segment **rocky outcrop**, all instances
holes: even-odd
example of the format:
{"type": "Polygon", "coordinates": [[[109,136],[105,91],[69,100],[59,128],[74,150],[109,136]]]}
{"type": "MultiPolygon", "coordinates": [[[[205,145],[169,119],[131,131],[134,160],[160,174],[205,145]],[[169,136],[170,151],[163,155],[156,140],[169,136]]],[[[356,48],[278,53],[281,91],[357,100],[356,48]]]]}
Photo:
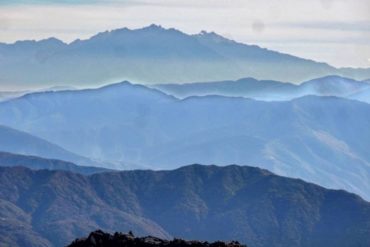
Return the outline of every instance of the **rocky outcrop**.
{"type": "Polygon", "coordinates": [[[236,241],[228,242],[217,241],[212,243],[199,241],[188,241],[180,239],[166,240],[151,236],[143,237],[135,237],[130,231],[128,234],[115,232],[113,235],[104,232],[100,230],[98,230],[88,234],[90,235],[86,238],[77,239],[71,243],[68,247],[248,247],[245,245],[243,245],[236,241]]]}

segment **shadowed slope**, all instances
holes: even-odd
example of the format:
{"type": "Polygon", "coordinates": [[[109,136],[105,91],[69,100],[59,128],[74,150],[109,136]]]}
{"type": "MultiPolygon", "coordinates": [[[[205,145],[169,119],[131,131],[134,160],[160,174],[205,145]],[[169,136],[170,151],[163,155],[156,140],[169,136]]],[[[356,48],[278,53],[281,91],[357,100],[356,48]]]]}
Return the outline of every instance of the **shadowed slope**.
{"type": "Polygon", "coordinates": [[[264,102],[240,98],[234,98],[218,96],[192,97],[182,100],[164,94],[157,90],[125,82],[91,90],[39,93],[32,94],[0,104],[0,123],[28,132],[80,154],[98,160],[106,160],[110,162],[146,166],[154,169],[165,168],[169,169],[192,163],[227,165],[231,163],[253,165],[266,168],[281,175],[301,178],[331,188],[340,188],[355,192],[366,198],[370,198],[370,155],[368,151],[370,136],[370,105],[355,101],[332,97],[322,97],[308,96],[288,102],[264,102]]]}
{"type": "MultiPolygon", "coordinates": [[[[146,234],[167,238],[171,235],[183,238],[213,241],[218,240],[238,240],[256,247],[279,246],[332,246],[343,247],[359,246],[367,247],[370,243],[370,204],[357,196],[343,191],[328,190],[321,187],[298,180],[276,176],[267,171],[256,168],[235,166],[222,167],[193,165],[170,171],[136,171],[101,173],[86,177],[66,172],[54,171],[33,171],[23,168],[0,168],[0,205],[12,205],[18,218],[26,214],[33,220],[24,223],[29,230],[36,233],[38,237],[51,242],[57,246],[65,245],[74,239],[98,228],[109,231],[133,231],[141,235],[146,234]]],[[[1,227],[0,240],[15,235],[17,231],[1,227]]],[[[5,214],[1,224],[7,224],[15,217],[5,214]]]]}
{"type": "Polygon", "coordinates": [[[20,154],[27,155],[32,155],[47,158],[58,159],[72,162],[76,163],[80,165],[93,166],[103,166],[105,163],[100,163],[92,160],[73,153],[66,150],[52,143],[32,135],[25,132],[10,128],[10,127],[0,125],[0,151],[20,154]]]}

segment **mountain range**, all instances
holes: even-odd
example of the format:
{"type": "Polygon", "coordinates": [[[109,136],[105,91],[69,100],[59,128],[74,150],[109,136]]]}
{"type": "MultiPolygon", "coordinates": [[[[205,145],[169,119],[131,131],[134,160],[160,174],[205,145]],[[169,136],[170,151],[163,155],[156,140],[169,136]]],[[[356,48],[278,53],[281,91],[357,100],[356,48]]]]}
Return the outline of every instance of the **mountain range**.
{"type": "Polygon", "coordinates": [[[63,246],[97,228],[107,231],[132,231],[140,235],[152,235],[163,238],[177,237],[210,241],[221,240],[236,240],[254,247],[283,246],[306,246],[367,247],[370,243],[370,204],[356,195],[344,191],[330,190],[299,180],[277,176],[265,170],[250,167],[232,166],[223,167],[193,165],[170,171],[157,171],[143,170],[101,173],[88,176],[61,171],[33,170],[21,167],[11,168],[0,168],[0,242],[6,246],[26,246],[30,247],[63,246]]]}
{"type": "MultiPolygon", "coordinates": [[[[153,169],[171,169],[185,165],[195,163],[225,165],[238,164],[252,165],[268,169],[280,175],[301,178],[329,188],[345,189],[358,194],[366,199],[370,199],[370,154],[368,150],[370,135],[370,104],[342,98],[309,96],[282,102],[266,102],[237,97],[212,96],[192,97],[181,100],[141,85],[135,85],[125,82],[96,89],[37,93],[0,103],[0,123],[31,134],[85,157],[110,163],[146,167],[153,169]]],[[[121,169],[126,168],[107,164],[106,168],[121,169]]],[[[17,153],[15,149],[4,151],[17,153]]]]}
{"type": "Polygon", "coordinates": [[[57,170],[68,171],[81,174],[88,175],[101,172],[106,172],[111,171],[105,168],[84,166],[79,166],[70,162],[60,160],[52,159],[47,159],[35,156],[23,155],[9,153],[0,151],[0,167],[18,167],[20,166],[29,168],[35,170],[57,170]]]}
{"type": "MultiPolygon", "coordinates": [[[[106,242],[135,242],[135,247],[156,245],[225,247],[224,242],[207,242],[236,240],[251,247],[328,247],[370,247],[370,68],[337,68],[325,63],[302,58],[229,39],[213,32],[203,31],[197,34],[188,34],[172,28],[167,29],[153,24],[139,29],[123,28],[99,33],[89,38],[66,43],[55,38],[18,41],[11,44],[0,43],[0,247],[51,247],[64,246],[92,231],[89,237],[76,240],[71,246],[99,246],[106,242]],[[131,233],[110,235],[102,231],[131,233]],[[135,238],[131,232],[151,237],[135,238]]],[[[228,247],[243,247],[239,243],[233,242],[228,247]]]]}
{"type": "MultiPolygon", "coordinates": [[[[54,91],[69,90],[73,90],[77,88],[70,86],[51,86],[53,87],[48,87],[39,89],[27,90],[22,90],[4,91],[0,91],[0,102],[3,101],[19,97],[30,93],[39,92],[54,91]]],[[[5,82],[3,86],[7,86],[5,84],[5,82]]]]}
{"type": "Polygon", "coordinates": [[[243,97],[267,101],[285,101],[290,100],[304,96],[312,95],[321,96],[334,96],[348,98],[370,103],[370,83],[337,76],[326,76],[328,77],[319,78],[304,82],[298,85],[290,83],[284,82],[261,80],[257,80],[253,78],[246,78],[235,81],[203,82],[180,84],[161,84],[150,86],[152,87],[179,98],[184,98],[194,96],[219,95],[233,97],[243,97]]]}
{"type": "Polygon", "coordinates": [[[0,91],[0,102],[3,101],[14,98],[16,98],[25,94],[29,92],[27,91],[0,91]]]}
{"type": "Polygon", "coordinates": [[[37,137],[22,131],[17,130],[9,127],[0,125],[0,151],[19,154],[37,156],[46,158],[57,159],[72,162],[80,165],[87,166],[113,166],[113,164],[107,164],[103,162],[99,162],[68,151],[63,148],[59,146],[37,137]]]}
{"type": "Polygon", "coordinates": [[[99,85],[116,81],[128,80],[143,83],[168,83],[172,82],[181,83],[199,81],[211,81],[236,80],[240,78],[251,77],[262,80],[270,80],[285,81],[297,83],[328,75],[338,75],[360,80],[370,79],[370,69],[336,68],[329,65],[265,49],[255,45],[243,44],[223,37],[213,32],[202,32],[198,34],[190,35],[174,29],[166,29],[156,25],[132,30],[125,28],[102,32],[86,40],[76,40],[68,44],[54,38],[37,41],[32,40],[18,41],[12,44],[0,43],[0,80],[4,88],[23,88],[28,89],[58,85],[86,86],[99,85]]]}
{"type": "Polygon", "coordinates": [[[366,89],[361,91],[353,94],[352,96],[351,94],[351,98],[361,101],[366,102],[370,104],[370,88],[368,88],[366,89]]]}

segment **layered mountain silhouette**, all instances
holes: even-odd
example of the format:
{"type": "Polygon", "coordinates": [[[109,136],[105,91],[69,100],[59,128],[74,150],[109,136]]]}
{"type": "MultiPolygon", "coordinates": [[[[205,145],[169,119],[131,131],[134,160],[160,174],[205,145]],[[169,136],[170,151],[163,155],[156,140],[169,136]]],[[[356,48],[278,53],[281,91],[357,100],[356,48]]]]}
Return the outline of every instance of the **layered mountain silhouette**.
{"type": "Polygon", "coordinates": [[[353,93],[350,97],[350,98],[361,101],[365,102],[370,103],[370,88],[366,88],[368,89],[365,89],[359,92],[353,93]]]}
{"type": "Polygon", "coordinates": [[[180,98],[195,96],[217,95],[233,97],[243,97],[268,101],[285,101],[309,95],[324,96],[334,96],[354,99],[365,102],[370,102],[370,84],[367,82],[350,79],[337,76],[328,76],[304,82],[299,85],[274,81],[258,80],[251,78],[246,78],[235,81],[229,81],[177,84],[162,84],[151,86],[157,89],[180,98]]]}
{"type": "Polygon", "coordinates": [[[27,91],[0,91],[0,102],[3,101],[14,98],[16,98],[25,94],[29,92],[27,91]]]}
{"type": "Polygon", "coordinates": [[[213,32],[204,32],[194,35],[189,35],[174,29],[165,29],[159,26],[152,25],[144,28],[132,30],[125,28],[100,33],[86,40],[76,40],[68,45],[54,38],[38,41],[19,41],[12,44],[0,44],[0,77],[5,86],[10,87],[14,86],[27,88],[57,85],[99,85],[103,82],[108,82],[126,80],[149,83],[185,82],[204,81],[236,80],[240,78],[249,77],[260,79],[270,79],[281,81],[300,82],[319,77],[330,75],[339,75],[361,80],[370,78],[370,69],[338,69],[329,65],[269,50],[253,45],[248,45],[227,39],[213,32]]]}
{"type": "Polygon", "coordinates": [[[48,158],[63,160],[72,162],[80,165],[91,166],[104,166],[109,165],[103,162],[98,162],[71,152],[64,149],[59,146],[37,137],[22,131],[17,130],[9,127],[0,125],[0,151],[26,155],[30,155],[48,158]]]}
{"type": "MultiPolygon", "coordinates": [[[[8,91],[0,91],[0,102],[3,101],[19,97],[29,93],[36,92],[56,91],[67,90],[71,90],[75,89],[74,87],[60,86],[51,86],[53,87],[49,87],[40,89],[27,90],[21,91],[23,90],[16,91],[18,90],[8,91]]],[[[6,86],[6,83],[2,83],[2,86],[6,86]]]]}
{"type": "MultiPolygon", "coordinates": [[[[0,104],[0,123],[33,134],[83,156],[96,160],[105,160],[115,164],[127,164],[143,166],[155,169],[170,169],[194,163],[226,165],[234,163],[252,165],[268,169],[280,175],[302,178],[329,188],[339,188],[354,192],[367,199],[370,199],[370,154],[368,150],[370,135],[370,105],[356,101],[333,97],[324,97],[308,96],[287,102],[264,102],[247,99],[217,96],[191,97],[181,101],[157,90],[125,82],[91,90],[48,92],[31,94],[0,104]]],[[[107,164],[106,168],[118,168],[107,164]]]]}
{"type": "Polygon", "coordinates": [[[44,169],[51,170],[60,170],[73,172],[88,175],[101,172],[107,172],[111,170],[103,168],[97,167],[79,166],[70,162],[62,161],[63,160],[49,159],[42,158],[35,156],[21,155],[4,152],[0,152],[0,167],[14,167],[21,166],[36,170],[40,170],[44,169]]]}
{"type": "Polygon", "coordinates": [[[359,197],[344,191],[330,190],[299,180],[276,176],[268,171],[250,167],[231,166],[223,167],[192,165],[172,171],[154,171],[144,170],[102,173],[86,176],[62,171],[32,170],[20,167],[12,168],[0,168],[0,242],[6,246],[64,246],[77,237],[81,237],[96,229],[112,232],[117,231],[127,232],[131,230],[139,235],[150,235],[167,239],[175,237],[208,241],[225,240],[235,240],[257,247],[280,246],[308,246],[367,247],[370,243],[370,204],[359,197]]]}

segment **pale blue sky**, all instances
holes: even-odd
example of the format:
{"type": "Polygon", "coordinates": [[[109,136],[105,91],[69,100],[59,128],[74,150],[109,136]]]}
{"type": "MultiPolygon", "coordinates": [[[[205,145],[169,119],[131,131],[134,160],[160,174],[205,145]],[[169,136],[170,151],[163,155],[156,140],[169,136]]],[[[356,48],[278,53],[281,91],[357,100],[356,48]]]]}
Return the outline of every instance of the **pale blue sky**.
{"type": "Polygon", "coordinates": [[[13,42],[17,40],[32,39],[41,39],[53,36],[68,42],[78,38],[87,38],[98,32],[124,27],[135,28],[142,27],[153,23],[168,27],[173,27],[188,33],[197,33],[203,30],[212,31],[244,43],[254,44],[307,58],[329,63],[335,66],[344,67],[370,67],[370,0],[271,0],[267,1],[257,0],[110,0],[103,1],[91,0],[66,0],[60,1],[24,0],[0,1],[0,42],[13,42]]]}
{"type": "Polygon", "coordinates": [[[109,1],[99,0],[61,0],[57,1],[45,0],[0,0],[0,4],[3,5],[11,5],[30,4],[89,4],[103,2],[108,3],[115,2],[113,1],[107,0],[109,1]]]}

